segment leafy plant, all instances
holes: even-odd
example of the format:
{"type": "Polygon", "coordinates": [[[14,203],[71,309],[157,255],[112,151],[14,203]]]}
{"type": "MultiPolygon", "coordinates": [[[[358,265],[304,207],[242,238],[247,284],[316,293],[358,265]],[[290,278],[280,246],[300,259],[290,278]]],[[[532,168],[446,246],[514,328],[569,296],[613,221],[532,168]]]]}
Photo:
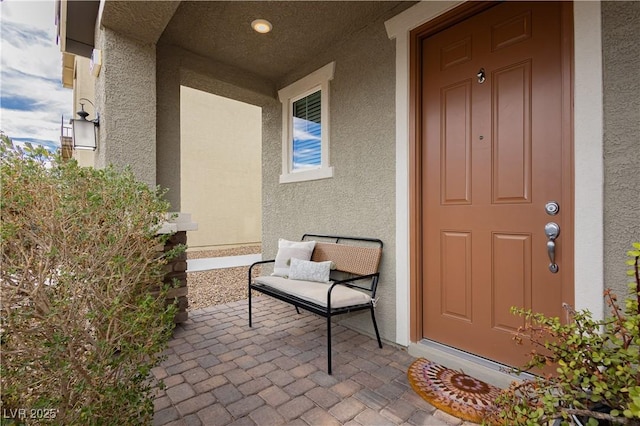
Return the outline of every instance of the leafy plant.
{"type": "Polygon", "coordinates": [[[75,161],[63,161],[59,154],[53,155],[40,147],[17,148],[6,140],[0,146],[1,190],[1,247],[2,251],[0,329],[1,356],[0,367],[1,398],[3,417],[16,417],[21,420],[33,413],[45,423],[53,418],[57,424],[147,424],[153,416],[153,383],[149,380],[151,368],[157,365],[173,327],[174,304],[165,305],[163,281],[166,256],[161,250],[167,237],[155,234],[166,217],[167,203],[163,201],[159,192],[137,181],[130,171],[120,173],[111,167],[101,170],[79,167],[75,161]]]}
{"type": "Polygon", "coordinates": [[[519,331],[516,340],[530,339],[534,346],[530,360],[524,369],[555,367],[556,374],[549,374],[519,383],[513,383],[498,400],[498,416],[503,424],[540,425],[557,418],[561,424],[575,424],[579,421],[591,425],[599,425],[599,420],[615,424],[640,424],[640,273],[639,269],[640,243],[634,243],[627,262],[631,269],[627,272],[633,279],[629,286],[629,294],[622,309],[615,294],[608,288],[603,295],[611,311],[611,316],[602,320],[594,320],[588,311],[576,311],[567,306],[572,320],[563,325],[558,318],[549,318],[539,314],[514,308],[512,312],[525,317],[527,325],[519,331]]]}

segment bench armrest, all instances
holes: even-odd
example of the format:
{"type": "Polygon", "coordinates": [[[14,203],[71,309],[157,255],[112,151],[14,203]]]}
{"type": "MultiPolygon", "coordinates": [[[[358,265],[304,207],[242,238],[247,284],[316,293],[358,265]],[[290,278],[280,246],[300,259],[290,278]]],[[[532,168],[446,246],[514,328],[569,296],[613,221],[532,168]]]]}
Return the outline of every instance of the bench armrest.
{"type": "MultiPolygon", "coordinates": [[[[334,281],[329,290],[329,294],[336,285],[343,285],[352,288],[356,288],[374,293],[375,293],[375,283],[370,288],[353,284],[354,283],[361,280],[371,279],[375,281],[379,278],[379,273],[372,274],[364,275],[337,281],[334,281]]],[[[372,297],[376,295],[372,294],[372,297]]]]}
{"type": "Polygon", "coordinates": [[[248,281],[250,285],[251,283],[252,273],[254,266],[257,266],[262,264],[273,263],[275,262],[275,259],[271,259],[269,260],[265,260],[254,262],[254,263],[250,265],[248,272],[248,281]]]}

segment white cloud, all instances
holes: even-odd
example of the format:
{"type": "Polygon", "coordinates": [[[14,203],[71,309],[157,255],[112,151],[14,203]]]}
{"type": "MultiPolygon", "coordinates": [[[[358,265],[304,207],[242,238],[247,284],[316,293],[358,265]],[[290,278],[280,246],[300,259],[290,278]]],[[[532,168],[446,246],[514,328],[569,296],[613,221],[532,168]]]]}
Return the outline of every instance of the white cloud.
{"type": "Polygon", "coordinates": [[[0,127],[8,136],[18,139],[30,139],[48,141],[48,144],[59,144],[61,118],[63,114],[66,122],[72,115],[72,90],[62,88],[61,77],[62,66],[60,49],[56,43],[55,0],[41,1],[5,0],[0,3],[1,34],[0,55],[0,91],[2,98],[0,117],[0,127]]]}
{"type": "Polygon", "coordinates": [[[51,0],[44,1],[30,0],[3,0],[2,11],[2,18],[3,22],[12,22],[32,25],[36,28],[42,28],[55,34],[55,1],[51,0]]]}
{"type": "Polygon", "coordinates": [[[321,124],[310,121],[294,116],[293,119],[293,135],[294,139],[298,140],[321,141],[321,124]]]}

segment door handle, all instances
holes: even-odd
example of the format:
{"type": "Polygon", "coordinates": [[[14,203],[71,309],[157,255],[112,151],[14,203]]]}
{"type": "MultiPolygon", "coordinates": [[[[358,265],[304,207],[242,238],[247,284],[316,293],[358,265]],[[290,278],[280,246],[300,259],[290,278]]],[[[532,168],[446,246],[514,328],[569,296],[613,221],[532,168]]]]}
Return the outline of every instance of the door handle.
{"type": "Polygon", "coordinates": [[[554,273],[558,272],[559,268],[555,260],[555,251],[556,245],[555,241],[560,233],[560,228],[558,224],[554,222],[550,222],[545,225],[545,234],[547,237],[547,243],[546,243],[548,255],[550,260],[549,268],[550,272],[554,273]]]}

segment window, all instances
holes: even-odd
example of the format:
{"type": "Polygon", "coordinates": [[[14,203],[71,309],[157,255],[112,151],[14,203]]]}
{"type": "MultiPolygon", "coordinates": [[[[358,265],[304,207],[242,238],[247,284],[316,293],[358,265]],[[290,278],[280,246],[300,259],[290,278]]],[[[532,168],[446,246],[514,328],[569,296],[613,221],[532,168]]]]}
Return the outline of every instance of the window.
{"type": "Polygon", "coordinates": [[[322,130],[321,125],[322,121],[321,106],[321,89],[292,103],[293,130],[292,141],[292,171],[308,170],[321,167],[321,150],[322,130]]]}
{"type": "Polygon", "coordinates": [[[283,106],[283,136],[282,147],[283,151],[282,168],[280,183],[285,183],[328,178],[333,177],[333,169],[329,164],[329,81],[333,78],[335,63],[332,62],[311,74],[284,88],[279,91],[279,98],[283,106]]]}

